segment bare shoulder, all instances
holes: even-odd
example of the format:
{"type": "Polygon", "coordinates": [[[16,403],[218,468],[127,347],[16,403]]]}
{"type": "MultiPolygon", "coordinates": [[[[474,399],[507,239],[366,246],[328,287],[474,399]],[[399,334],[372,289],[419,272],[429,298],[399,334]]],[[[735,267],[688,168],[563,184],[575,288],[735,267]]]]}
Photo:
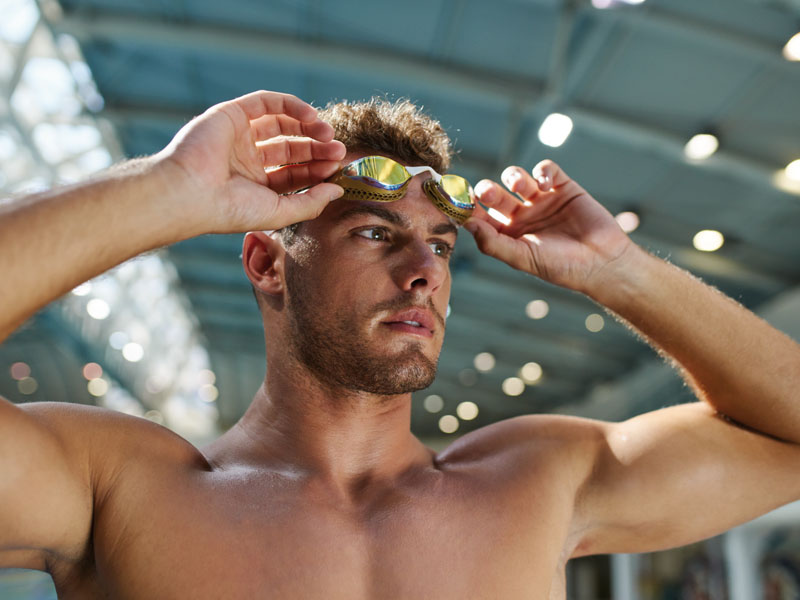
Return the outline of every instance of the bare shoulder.
{"type": "Polygon", "coordinates": [[[566,475],[573,484],[579,485],[591,469],[595,457],[605,441],[609,424],[600,421],[560,415],[526,415],[505,420],[486,426],[463,436],[438,455],[440,465],[453,467],[470,464],[502,465],[504,470],[512,470],[522,475],[529,475],[533,472],[566,475]]]}
{"type": "Polygon", "coordinates": [[[81,455],[91,463],[95,473],[102,473],[102,467],[116,464],[134,457],[138,460],[146,461],[150,458],[166,463],[187,465],[208,466],[202,454],[189,442],[168,429],[146,419],[99,407],[67,403],[36,402],[19,406],[54,434],[68,454],[81,455]]]}

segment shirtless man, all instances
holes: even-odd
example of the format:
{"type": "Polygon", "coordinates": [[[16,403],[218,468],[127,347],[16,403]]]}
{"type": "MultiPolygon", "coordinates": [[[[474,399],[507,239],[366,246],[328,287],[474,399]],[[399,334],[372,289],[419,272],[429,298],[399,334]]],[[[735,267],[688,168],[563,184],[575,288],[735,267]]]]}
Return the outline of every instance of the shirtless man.
{"type": "MultiPolygon", "coordinates": [[[[290,95],[259,92],[214,107],[187,125],[163,152],[86,183],[3,206],[0,221],[0,340],[38,309],[80,283],[141,252],[199,234],[255,230],[244,241],[243,264],[257,294],[267,333],[268,376],[242,421],[209,446],[199,450],[169,431],[143,419],[76,405],[38,404],[19,406],[0,400],[0,566],[50,571],[61,598],[170,599],[252,598],[301,599],[564,599],[564,566],[570,558],[596,553],[653,551],[703,539],[800,497],[800,351],[795,343],[719,292],[633,245],[605,210],[553,163],[542,162],[533,173],[511,166],[502,177],[514,195],[488,180],[475,188],[482,202],[512,217],[506,228],[479,211],[467,224],[482,251],[534,275],[586,294],[614,311],[679,363],[701,401],[649,413],[619,424],[545,415],[519,417],[471,432],[437,455],[409,433],[411,391],[429,384],[442,342],[450,284],[448,259],[457,231],[421,189],[430,172],[414,176],[404,197],[388,205],[336,198],[343,189],[321,181],[361,155],[389,154],[385,143],[342,145],[313,109],[290,95]],[[313,184],[305,195],[277,195],[313,184]],[[265,233],[310,218],[291,231],[265,233]]],[[[391,156],[410,165],[409,153],[431,154],[416,138],[391,156]]]]}

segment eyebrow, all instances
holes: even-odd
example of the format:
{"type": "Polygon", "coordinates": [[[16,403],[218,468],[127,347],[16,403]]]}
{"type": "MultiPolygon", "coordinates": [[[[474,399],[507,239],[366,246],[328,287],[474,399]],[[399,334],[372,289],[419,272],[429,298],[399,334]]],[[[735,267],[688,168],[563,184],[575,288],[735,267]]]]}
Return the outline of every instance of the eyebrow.
{"type": "MultiPolygon", "coordinates": [[[[338,215],[336,221],[343,221],[355,216],[362,215],[371,215],[398,226],[406,228],[410,228],[412,223],[403,215],[391,210],[382,207],[369,205],[360,205],[349,208],[338,215]]],[[[457,237],[458,233],[457,227],[449,222],[438,223],[432,230],[432,234],[441,235],[451,234],[457,237]]]]}

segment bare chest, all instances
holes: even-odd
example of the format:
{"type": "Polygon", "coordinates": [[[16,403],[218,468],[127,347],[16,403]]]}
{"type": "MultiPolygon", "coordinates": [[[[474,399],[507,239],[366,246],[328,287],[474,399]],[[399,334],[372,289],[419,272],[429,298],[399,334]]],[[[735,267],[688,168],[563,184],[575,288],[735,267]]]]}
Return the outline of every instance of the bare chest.
{"type": "Polygon", "coordinates": [[[165,481],[133,490],[111,502],[98,517],[95,536],[97,583],[112,598],[298,598],[353,599],[382,598],[553,598],[553,582],[560,579],[563,566],[561,558],[569,512],[548,492],[486,493],[486,487],[466,478],[438,480],[430,485],[384,490],[357,508],[342,505],[276,478],[234,477],[194,473],[182,481],[165,481]]]}

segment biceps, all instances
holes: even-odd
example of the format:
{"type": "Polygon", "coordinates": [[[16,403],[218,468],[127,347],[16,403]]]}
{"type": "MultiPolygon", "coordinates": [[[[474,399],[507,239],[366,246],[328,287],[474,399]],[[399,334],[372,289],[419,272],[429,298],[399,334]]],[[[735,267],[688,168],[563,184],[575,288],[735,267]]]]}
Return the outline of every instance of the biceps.
{"type": "Polygon", "coordinates": [[[700,403],[674,407],[641,416],[624,423],[608,427],[605,447],[599,451],[595,467],[581,493],[579,508],[585,527],[579,553],[640,552],[668,548],[710,537],[800,497],[800,479],[796,475],[800,462],[800,448],[738,427],[719,418],[710,407],[700,403]]]}
{"type": "Polygon", "coordinates": [[[21,566],[14,557],[27,556],[26,564],[30,564],[30,553],[38,551],[54,552],[62,555],[77,552],[85,544],[91,524],[92,502],[88,481],[70,460],[58,438],[41,420],[0,398],[0,562],[0,567],[21,566]]]}

